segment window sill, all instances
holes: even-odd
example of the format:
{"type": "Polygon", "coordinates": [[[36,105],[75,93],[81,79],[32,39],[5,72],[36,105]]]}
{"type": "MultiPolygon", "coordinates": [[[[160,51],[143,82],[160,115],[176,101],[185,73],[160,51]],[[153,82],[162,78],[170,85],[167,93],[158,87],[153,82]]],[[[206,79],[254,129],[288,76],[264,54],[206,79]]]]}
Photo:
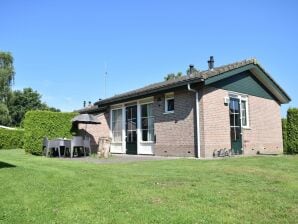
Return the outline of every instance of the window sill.
{"type": "Polygon", "coordinates": [[[173,114],[175,112],[173,111],[169,111],[167,112],[162,113],[164,114],[173,114]]]}
{"type": "Polygon", "coordinates": [[[249,127],[241,127],[245,130],[251,130],[251,128],[249,127]]]}
{"type": "Polygon", "coordinates": [[[142,141],[139,143],[144,144],[154,144],[156,142],[152,141],[142,141]]]}

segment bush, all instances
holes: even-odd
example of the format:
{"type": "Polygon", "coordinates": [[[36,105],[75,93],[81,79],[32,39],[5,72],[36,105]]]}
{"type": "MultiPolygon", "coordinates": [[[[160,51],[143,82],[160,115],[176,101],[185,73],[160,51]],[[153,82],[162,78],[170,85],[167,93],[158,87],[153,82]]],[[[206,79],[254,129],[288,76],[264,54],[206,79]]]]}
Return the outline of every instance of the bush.
{"type": "Polygon", "coordinates": [[[71,119],[78,114],[76,113],[65,113],[59,112],[41,111],[35,110],[37,111],[30,111],[25,114],[24,125],[25,130],[24,141],[24,148],[26,152],[36,155],[42,155],[42,142],[44,137],[48,137],[49,139],[61,137],[66,138],[71,138],[75,130],[72,129],[71,119]]]}
{"type": "Polygon", "coordinates": [[[0,128],[0,149],[11,149],[22,148],[23,146],[23,144],[24,130],[20,129],[12,130],[8,129],[0,128]]]}
{"type": "Polygon", "coordinates": [[[296,108],[289,108],[287,112],[287,152],[292,154],[294,153],[298,153],[298,109],[296,108]]]}
{"type": "Polygon", "coordinates": [[[288,119],[284,118],[282,120],[282,129],[283,145],[283,151],[284,153],[288,153],[287,148],[287,120],[288,119]]]}

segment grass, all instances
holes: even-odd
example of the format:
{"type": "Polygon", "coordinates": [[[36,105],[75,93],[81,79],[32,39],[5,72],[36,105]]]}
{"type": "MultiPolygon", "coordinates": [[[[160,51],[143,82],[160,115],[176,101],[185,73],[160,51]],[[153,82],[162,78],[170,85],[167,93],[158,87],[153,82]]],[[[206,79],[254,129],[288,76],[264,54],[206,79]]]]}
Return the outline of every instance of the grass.
{"type": "Polygon", "coordinates": [[[262,157],[256,157],[218,160],[208,161],[183,159],[177,160],[151,161],[122,164],[93,164],[25,155],[23,150],[0,150],[0,223],[180,223],[295,223],[298,219],[298,156],[262,157]]]}

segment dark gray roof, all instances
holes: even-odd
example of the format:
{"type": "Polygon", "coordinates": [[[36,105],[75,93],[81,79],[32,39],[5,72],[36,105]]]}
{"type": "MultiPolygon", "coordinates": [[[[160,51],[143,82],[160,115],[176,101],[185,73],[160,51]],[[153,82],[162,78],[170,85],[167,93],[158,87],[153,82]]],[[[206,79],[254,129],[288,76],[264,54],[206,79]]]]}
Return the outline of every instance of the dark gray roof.
{"type": "MultiPolygon", "coordinates": [[[[230,64],[224,65],[219,67],[215,67],[211,70],[207,70],[193,73],[194,74],[182,76],[171,80],[156,83],[134,90],[130,91],[120,94],[114,96],[100,101],[97,101],[94,106],[90,108],[90,111],[94,110],[98,110],[98,107],[127,100],[138,97],[142,97],[148,95],[165,90],[182,86],[188,83],[194,83],[203,82],[208,79],[215,76],[232,71],[239,68],[244,67],[248,65],[254,65],[258,67],[272,82],[282,93],[290,102],[290,98],[284,91],[272,78],[261,66],[256,59],[252,58],[253,59],[248,59],[230,64]]],[[[81,111],[87,112],[89,108],[85,108],[81,111]]]]}

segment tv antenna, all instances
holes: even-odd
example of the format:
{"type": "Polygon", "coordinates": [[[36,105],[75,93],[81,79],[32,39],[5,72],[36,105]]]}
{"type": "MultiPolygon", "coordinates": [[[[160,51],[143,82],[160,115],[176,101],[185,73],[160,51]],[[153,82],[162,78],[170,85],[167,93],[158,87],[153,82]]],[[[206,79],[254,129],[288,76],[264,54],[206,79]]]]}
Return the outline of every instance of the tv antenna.
{"type": "Polygon", "coordinates": [[[107,68],[107,64],[105,61],[105,65],[104,80],[104,98],[106,98],[106,94],[107,88],[106,89],[107,81],[107,74],[108,76],[107,68]]]}

